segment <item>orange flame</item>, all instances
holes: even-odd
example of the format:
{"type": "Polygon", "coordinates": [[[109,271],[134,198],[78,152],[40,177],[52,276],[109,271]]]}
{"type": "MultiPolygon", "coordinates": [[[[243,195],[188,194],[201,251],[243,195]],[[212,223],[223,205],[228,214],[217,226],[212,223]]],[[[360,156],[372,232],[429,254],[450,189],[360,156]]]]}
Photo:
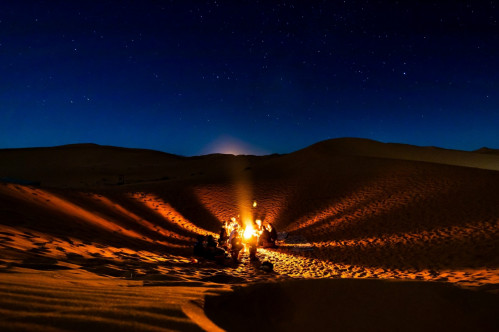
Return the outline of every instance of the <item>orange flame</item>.
{"type": "Polygon", "coordinates": [[[244,239],[249,239],[255,235],[256,235],[256,231],[253,226],[251,222],[249,223],[247,223],[247,224],[244,231],[243,235],[244,239]]]}

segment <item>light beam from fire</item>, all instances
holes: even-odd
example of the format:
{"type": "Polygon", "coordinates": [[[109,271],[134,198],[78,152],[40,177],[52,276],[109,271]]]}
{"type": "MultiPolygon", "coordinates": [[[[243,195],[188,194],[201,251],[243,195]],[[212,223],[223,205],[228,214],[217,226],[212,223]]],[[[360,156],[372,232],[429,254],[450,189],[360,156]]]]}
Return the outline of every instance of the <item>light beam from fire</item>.
{"type": "Polygon", "coordinates": [[[248,171],[245,171],[246,165],[245,160],[243,156],[239,156],[235,158],[234,170],[233,174],[235,183],[235,188],[237,200],[237,204],[239,212],[241,225],[245,230],[250,224],[253,228],[253,217],[252,208],[253,204],[252,195],[252,187],[250,183],[248,171]]]}

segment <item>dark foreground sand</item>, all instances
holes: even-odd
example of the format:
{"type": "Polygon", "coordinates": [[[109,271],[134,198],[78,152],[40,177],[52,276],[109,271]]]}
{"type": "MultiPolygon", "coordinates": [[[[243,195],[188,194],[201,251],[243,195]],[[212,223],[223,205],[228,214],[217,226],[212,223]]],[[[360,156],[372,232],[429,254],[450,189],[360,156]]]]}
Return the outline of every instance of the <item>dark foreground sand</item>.
{"type": "Polygon", "coordinates": [[[220,296],[208,296],[205,306],[207,315],[216,323],[223,328],[230,331],[307,331],[311,330],[332,331],[450,331],[494,331],[499,325],[499,295],[461,289],[448,284],[431,282],[345,279],[330,280],[322,279],[319,280],[301,280],[261,284],[237,289],[233,292],[220,296]]]}
{"type": "Polygon", "coordinates": [[[480,153],[384,144],[365,140],[348,139],[324,142],[291,154],[260,157],[215,155],[187,158],[152,151],[81,145],[42,149],[0,150],[0,330],[145,330],[247,330],[256,324],[263,330],[342,330],[491,330],[498,325],[499,259],[499,155],[490,149],[480,153]],[[240,264],[223,266],[190,257],[196,235],[216,234],[222,223],[243,210],[276,226],[280,233],[279,249],[258,249],[259,262],[250,262],[245,252],[240,264]],[[274,273],[259,270],[259,263],[266,260],[274,263],[274,273]],[[259,203],[255,209],[250,206],[255,199],[259,203]]]}

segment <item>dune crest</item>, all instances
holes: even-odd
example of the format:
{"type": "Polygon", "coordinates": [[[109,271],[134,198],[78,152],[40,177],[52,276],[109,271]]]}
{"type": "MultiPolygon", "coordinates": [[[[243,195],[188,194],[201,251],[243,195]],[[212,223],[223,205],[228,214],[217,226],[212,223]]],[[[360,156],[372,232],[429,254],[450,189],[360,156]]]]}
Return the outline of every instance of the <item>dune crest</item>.
{"type": "Polygon", "coordinates": [[[383,143],[373,140],[353,138],[343,138],[341,139],[333,139],[317,143],[300,151],[310,153],[311,150],[321,153],[330,153],[342,155],[347,155],[404,160],[427,162],[450,165],[477,168],[499,171],[499,155],[498,150],[484,148],[473,152],[447,149],[432,147],[422,147],[405,144],[393,143],[383,143]]]}

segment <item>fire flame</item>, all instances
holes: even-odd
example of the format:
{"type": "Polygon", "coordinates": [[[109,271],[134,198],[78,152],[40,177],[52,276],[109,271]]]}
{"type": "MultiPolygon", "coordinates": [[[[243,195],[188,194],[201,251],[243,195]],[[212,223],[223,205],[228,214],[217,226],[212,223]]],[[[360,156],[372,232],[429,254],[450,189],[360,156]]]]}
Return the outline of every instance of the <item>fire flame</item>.
{"type": "Polygon", "coordinates": [[[244,239],[249,239],[253,236],[256,235],[256,231],[253,226],[252,223],[247,223],[246,227],[243,234],[244,239]]]}

